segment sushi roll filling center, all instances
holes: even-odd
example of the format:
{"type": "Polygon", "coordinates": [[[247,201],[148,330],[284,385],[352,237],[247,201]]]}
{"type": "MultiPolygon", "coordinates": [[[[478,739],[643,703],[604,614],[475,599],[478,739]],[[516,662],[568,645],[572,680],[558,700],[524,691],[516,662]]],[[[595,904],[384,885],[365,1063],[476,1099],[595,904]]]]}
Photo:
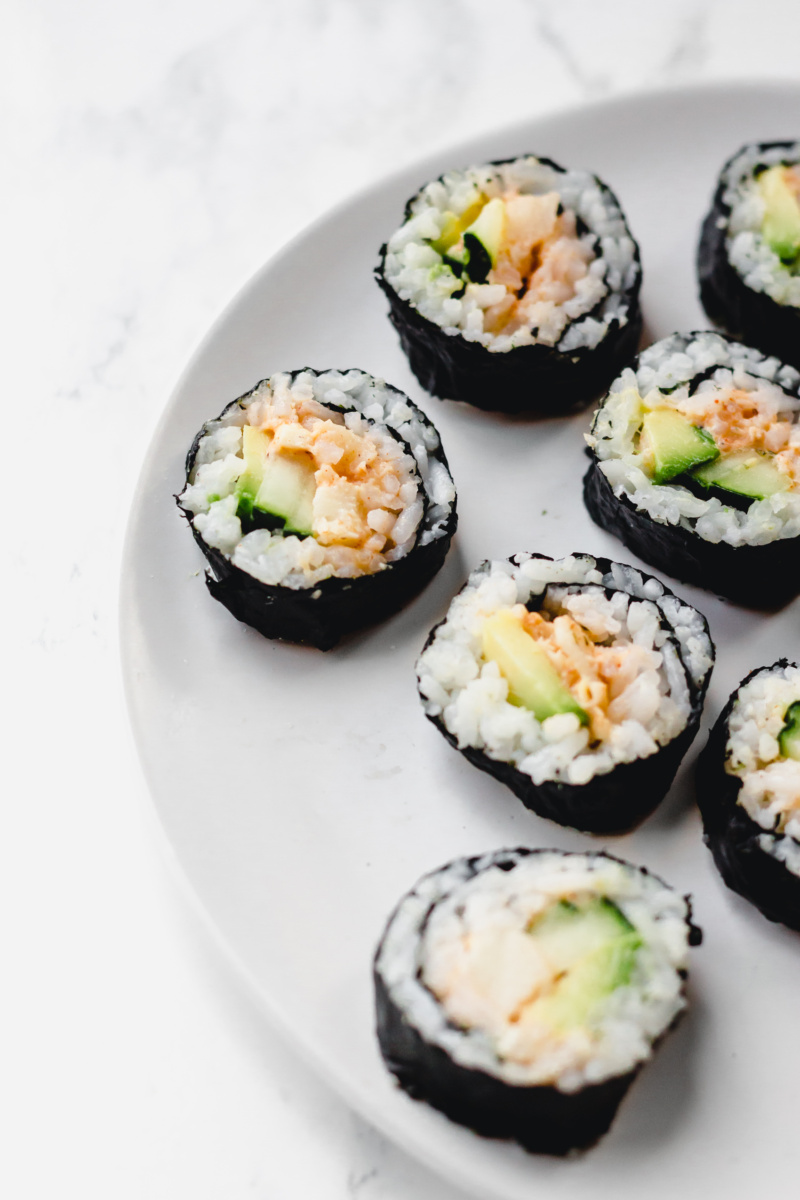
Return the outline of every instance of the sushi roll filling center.
{"type": "MultiPolygon", "coordinates": [[[[621,589],[627,581],[607,579],[593,559],[569,558],[559,561],[520,556],[516,562],[486,564],[472,575],[417,663],[419,687],[427,715],[439,719],[460,748],[478,747],[491,757],[509,762],[537,783],[550,779],[580,785],[622,763],[650,756],[685,730],[693,709],[690,685],[678,642],[655,603],[659,595],[637,597],[621,589]]],[[[704,678],[711,661],[701,619],[686,605],[684,633],[692,642],[697,679],[704,678]]]]}
{"type": "Polygon", "coordinates": [[[661,886],[652,888],[665,910],[654,914],[641,874],[612,859],[542,853],[522,859],[510,873],[496,866],[456,886],[435,904],[422,932],[418,955],[420,981],[435,997],[447,1022],[468,1034],[462,1059],[494,1061],[494,1070],[515,1083],[554,1085],[566,1092],[630,1069],[649,1054],[649,1043],[683,1007],[681,970],[686,966],[688,947],[684,901],[661,886]]]}
{"type": "Polygon", "coordinates": [[[626,496],[634,507],[658,522],[685,528],[707,542],[757,546],[800,534],[800,406],[797,371],[710,332],[692,335],[674,335],[641,354],[638,365],[623,371],[597,413],[587,441],[616,498],[626,496]]]}
{"type": "MultiPolygon", "coordinates": [[[[198,446],[188,483],[179,500],[206,544],[228,556],[233,564],[264,583],[306,588],[332,577],[348,579],[376,573],[407,555],[416,542],[427,504],[439,502],[444,517],[455,497],[449,475],[440,464],[428,459],[430,430],[415,428],[414,414],[397,393],[381,395],[377,382],[356,372],[325,377],[306,372],[295,375],[274,375],[208,426],[198,446]],[[431,496],[427,496],[419,465],[424,465],[431,496]],[[354,393],[361,401],[360,409],[351,405],[354,393]]],[[[432,538],[444,522],[429,527],[422,537],[432,538]]]]}
{"type": "Polygon", "coordinates": [[[627,306],[616,293],[630,285],[638,272],[634,245],[614,199],[584,172],[564,172],[545,161],[531,157],[452,173],[426,186],[411,203],[406,221],[388,242],[384,276],[397,294],[442,328],[497,353],[536,343],[566,350],[595,345],[604,337],[611,317],[625,323],[627,306]]]}

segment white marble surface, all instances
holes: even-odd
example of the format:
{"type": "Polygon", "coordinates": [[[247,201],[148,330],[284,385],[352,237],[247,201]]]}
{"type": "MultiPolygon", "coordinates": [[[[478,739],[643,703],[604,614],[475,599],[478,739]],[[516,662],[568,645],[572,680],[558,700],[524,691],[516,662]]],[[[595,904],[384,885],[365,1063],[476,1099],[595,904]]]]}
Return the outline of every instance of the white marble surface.
{"type": "Polygon", "coordinates": [[[5,829],[0,848],[6,980],[2,995],[3,1081],[8,1098],[0,1193],[18,1198],[79,1194],[83,1200],[268,1199],[457,1200],[457,1195],[356,1118],[275,1036],[239,989],[161,861],[122,703],[116,632],[117,583],[122,535],[136,475],[158,415],[187,357],[223,304],[268,256],[330,205],[402,163],[474,133],[568,104],[644,87],[717,79],[797,78],[800,8],[791,0],[661,0],[654,4],[620,0],[314,0],[142,0],[127,6],[91,0],[5,0],[0,11],[0,135],[5,392],[15,434],[3,604],[7,620],[5,829]]]}

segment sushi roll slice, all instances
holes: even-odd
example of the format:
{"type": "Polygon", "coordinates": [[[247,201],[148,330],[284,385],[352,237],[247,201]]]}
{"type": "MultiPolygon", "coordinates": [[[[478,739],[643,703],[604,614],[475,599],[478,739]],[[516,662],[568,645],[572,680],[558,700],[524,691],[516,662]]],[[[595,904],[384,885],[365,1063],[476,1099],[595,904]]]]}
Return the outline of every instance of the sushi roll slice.
{"type": "Polygon", "coordinates": [[[702,304],[711,320],[722,329],[741,340],[800,368],[800,142],[789,141],[746,145],[722,168],[712,206],[703,224],[697,260],[702,304]]]}
{"type": "Polygon", "coordinates": [[[726,885],[754,904],[769,919],[800,931],[800,667],[784,659],[752,672],[732,695],[714,727],[697,765],[698,800],[704,823],[705,839],[726,885]]]}
{"type": "Polygon", "coordinates": [[[268,637],[329,649],[345,634],[388,617],[419,592],[441,567],[457,524],[455,489],[436,429],[404,393],[358,370],[304,370],[273,375],[236,400],[199,431],[186,458],[186,485],[177,500],[210,567],[205,578],[210,592],[238,618],[268,637]]]}
{"type": "Polygon", "coordinates": [[[376,279],[390,301],[390,315],[414,374],[425,389],[440,397],[464,401],[487,410],[538,415],[567,413],[592,401],[636,350],[641,330],[639,252],[616,197],[604,183],[586,171],[566,170],[548,159],[531,155],[450,172],[423,187],[406,205],[403,223],[382,249],[376,279]]]}
{"type": "Polygon", "coordinates": [[[386,1065],[410,1096],[427,1101],[455,1121],[488,1136],[514,1139],[530,1151],[558,1155],[593,1144],[609,1127],[630,1084],[685,1008],[688,949],[702,938],[691,921],[691,903],[650,872],[605,854],[513,849],[457,860],[425,876],[400,902],[387,924],[374,961],[378,1042],[386,1065]]]}
{"type": "Polygon", "coordinates": [[[423,710],[442,735],[474,765],[506,784],[529,809],[562,825],[601,834],[626,832],[647,817],[665,796],[697,729],[715,657],[705,618],[653,578],[629,566],[582,554],[554,560],[544,555],[519,554],[507,561],[486,562],[473,572],[430,637],[416,667],[423,710]]]}
{"type": "Polygon", "coordinates": [[[753,608],[776,608],[800,592],[800,372],[756,350],[712,332],[673,334],[648,348],[617,378],[596,413],[588,440],[592,462],[584,480],[584,500],[594,522],[618,537],[643,560],[666,573],[753,608]]]}

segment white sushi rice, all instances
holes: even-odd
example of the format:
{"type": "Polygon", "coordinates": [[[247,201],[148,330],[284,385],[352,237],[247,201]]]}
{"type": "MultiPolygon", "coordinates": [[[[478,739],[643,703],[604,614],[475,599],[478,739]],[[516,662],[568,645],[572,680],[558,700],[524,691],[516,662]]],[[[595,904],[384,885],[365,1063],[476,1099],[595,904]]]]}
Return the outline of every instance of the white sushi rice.
{"type": "Polygon", "coordinates": [[[599,345],[613,321],[626,325],[629,306],[624,294],[634,285],[640,271],[635,244],[628,232],[622,212],[612,196],[586,171],[560,171],[530,155],[509,163],[477,166],[452,172],[425,186],[410,204],[411,215],[389,240],[384,266],[385,278],[399,296],[449,335],[480,343],[493,353],[503,353],[520,346],[540,343],[557,347],[562,353],[599,345]],[[511,334],[484,330],[484,312],[505,296],[505,286],[469,283],[462,297],[453,296],[462,284],[450,271],[442,269],[442,258],[430,245],[443,231],[447,211],[460,216],[483,194],[491,199],[513,189],[526,196],[558,191],[563,208],[574,213],[588,228],[580,240],[594,255],[587,275],[576,283],[575,295],[561,305],[550,301],[537,306],[537,325],[522,327],[511,334]]]}
{"type": "Polygon", "coordinates": [[[656,485],[646,472],[636,442],[643,415],[641,400],[650,406],[675,406],[690,394],[694,378],[707,371],[711,378],[700,383],[700,389],[731,385],[737,388],[771,394],[779,419],[792,421],[791,445],[800,447],[800,401],[796,395],[800,382],[798,371],[739,343],[731,343],[712,331],[686,335],[674,334],[649,347],[640,355],[636,369],[626,368],[612,384],[586,438],[617,498],[623,495],[656,522],[684,527],[708,542],[755,546],[800,535],[800,490],[795,488],[752,503],[745,512],[725,505],[717,498],[703,499],[676,483],[656,485]]]}
{"type": "Polygon", "coordinates": [[[766,833],[759,838],[761,848],[783,862],[793,874],[800,875],[800,762],[781,755],[778,737],[785,723],[787,708],[800,699],[800,668],[793,664],[766,668],[755,675],[739,692],[729,718],[725,770],[743,781],[736,800],[748,815],[766,833]]]}
{"type": "Polygon", "coordinates": [[[747,146],[728,164],[721,177],[724,187],[722,199],[731,212],[728,217],[719,218],[720,228],[726,228],[726,248],[729,261],[751,290],[765,293],[778,304],[800,307],[800,276],[783,263],[761,233],[766,210],[755,172],[784,163],[800,163],[800,142],[793,145],[761,149],[756,145],[747,146]]]}
{"type": "Polygon", "coordinates": [[[237,510],[236,482],[244,469],[241,426],[259,423],[260,406],[271,404],[275,394],[287,394],[299,401],[314,399],[321,404],[353,408],[344,414],[344,423],[352,432],[369,434],[385,455],[407,471],[405,506],[391,532],[395,546],[384,555],[387,564],[405,557],[415,545],[423,546],[444,535],[455,501],[455,489],[449,471],[433,454],[441,445],[435,429],[421,419],[401,392],[358,370],[342,373],[302,371],[293,378],[282,372],[263,382],[242,401],[229,406],[218,420],[208,422],[200,440],[190,481],[179,499],[182,507],[192,514],[195,527],[208,545],[220,551],[238,567],[265,584],[298,589],[312,587],[332,576],[347,575],[313,537],[285,536],[280,532],[257,528],[244,535],[237,510]],[[413,453],[410,457],[392,434],[400,436],[413,453]],[[420,485],[428,500],[427,512],[419,491],[420,485]]]}
{"type": "Polygon", "coordinates": [[[426,714],[441,720],[460,748],[472,747],[499,761],[511,763],[537,785],[552,779],[580,786],[624,763],[650,756],[684,730],[692,710],[684,664],[696,686],[701,687],[713,663],[713,652],[700,614],[675,597],[665,597],[662,585],[655,579],[646,580],[635,569],[614,563],[610,574],[604,575],[591,556],[573,556],[555,561],[523,554],[510,561],[487,562],[472,573],[416,665],[419,688],[426,714]],[[650,664],[616,700],[609,739],[590,745],[589,732],[573,713],[560,714],[539,722],[530,710],[508,702],[508,685],[495,662],[483,660],[481,630],[486,618],[497,612],[545,593],[542,607],[551,617],[565,611],[590,631],[604,632],[613,644],[634,644],[648,650],[650,664]]]}
{"type": "Polygon", "coordinates": [[[685,1006],[682,975],[688,962],[688,902],[657,878],[637,868],[597,855],[566,855],[548,851],[524,856],[512,852],[488,854],[472,866],[465,858],[423,878],[393,913],[375,962],[394,1002],[426,1042],[442,1048],[457,1065],[484,1071],[512,1085],[552,1085],[568,1093],[628,1072],[651,1056],[653,1044],[685,1006]],[[451,945],[468,934],[513,929],[523,932],[532,918],[554,900],[588,892],[612,900],[642,938],[630,982],[613,990],[594,1014],[590,1028],[580,1027],[552,1038],[532,1062],[511,1061],[502,1054],[510,1026],[456,1028],[425,980],[441,975],[451,945]],[[510,871],[495,864],[517,858],[510,871]]]}

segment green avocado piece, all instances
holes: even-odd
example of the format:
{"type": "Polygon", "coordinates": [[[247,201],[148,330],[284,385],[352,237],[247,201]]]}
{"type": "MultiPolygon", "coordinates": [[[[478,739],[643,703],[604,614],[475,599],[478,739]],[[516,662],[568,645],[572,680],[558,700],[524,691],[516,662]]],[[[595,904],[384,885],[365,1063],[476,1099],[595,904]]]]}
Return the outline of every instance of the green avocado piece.
{"type": "Polygon", "coordinates": [[[795,701],[789,707],[784,715],[785,723],[778,737],[778,742],[781,755],[800,762],[800,701],[795,701]]]}
{"type": "Polygon", "coordinates": [[[762,225],[763,236],[773,251],[786,263],[794,262],[800,252],[800,203],[796,194],[787,181],[785,165],[778,165],[763,172],[757,180],[765,207],[765,213],[762,225]]]}
{"type": "Polygon", "coordinates": [[[507,213],[504,201],[498,197],[491,200],[483,208],[475,221],[465,231],[463,237],[463,245],[469,256],[467,270],[470,280],[476,283],[484,282],[490,271],[496,264],[499,252],[505,237],[507,226],[507,213]]]}
{"type": "Polygon", "coordinates": [[[306,536],[312,534],[313,502],[316,489],[314,463],[309,455],[302,453],[278,453],[266,459],[261,484],[253,504],[254,509],[284,519],[284,532],[306,536]]]}
{"type": "Polygon", "coordinates": [[[643,420],[640,441],[640,450],[648,462],[652,463],[652,479],[657,484],[663,484],[695,466],[717,459],[719,452],[713,438],[706,430],[694,425],[676,409],[665,407],[648,411],[643,420]]]}
{"type": "Polygon", "coordinates": [[[273,436],[271,432],[261,430],[249,425],[244,425],[242,429],[244,469],[237,482],[238,505],[237,512],[240,517],[250,518],[262,481],[270,443],[273,436]]]}
{"type": "Polygon", "coordinates": [[[592,897],[582,903],[559,901],[531,925],[529,931],[556,969],[558,976],[554,988],[530,1005],[527,1012],[531,1018],[562,1031],[586,1024],[596,1004],[616,989],[629,983],[635,966],[637,952],[643,943],[641,935],[615,904],[605,897],[592,897]]]}
{"type": "Polygon", "coordinates": [[[495,662],[509,684],[509,701],[527,709],[541,722],[556,714],[573,712],[583,724],[588,724],[588,715],[574,698],[546,653],[527,632],[518,618],[508,610],[499,610],[484,621],[482,629],[482,649],[485,660],[495,662]]]}
{"type": "Polygon", "coordinates": [[[715,487],[756,500],[761,500],[789,489],[791,485],[790,477],[774,464],[774,455],[750,450],[736,452],[722,456],[693,470],[692,477],[705,487],[715,487]]]}

